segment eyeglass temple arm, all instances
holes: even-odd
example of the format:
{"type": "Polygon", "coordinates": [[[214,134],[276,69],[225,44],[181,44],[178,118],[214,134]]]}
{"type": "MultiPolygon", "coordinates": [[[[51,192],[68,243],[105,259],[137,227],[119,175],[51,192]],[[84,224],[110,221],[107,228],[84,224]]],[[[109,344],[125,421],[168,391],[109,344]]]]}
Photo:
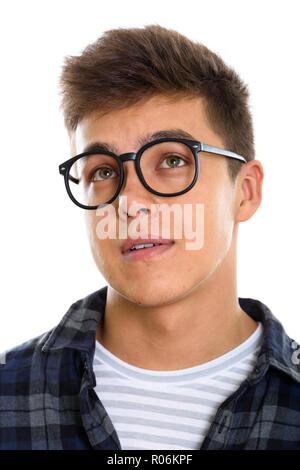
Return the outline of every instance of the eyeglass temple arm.
{"type": "Polygon", "coordinates": [[[72,177],[69,173],[68,177],[70,181],[71,180],[73,182],[77,184],[79,184],[79,179],[72,177]]]}
{"type": "Polygon", "coordinates": [[[226,156],[232,158],[237,159],[246,163],[247,163],[247,160],[243,157],[242,156],[230,151],[209,145],[207,144],[201,143],[201,150],[207,152],[220,155],[226,156]]]}
{"type": "MultiPolygon", "coordinates": [[[[68,177],[68,179],[77,184],[79,184],[79,179],[75,178],[69,174],[68,177]]],[[[59,170],[60,174],[65,174],[66,169],[63,165],[59,165],[59,170]]]]}

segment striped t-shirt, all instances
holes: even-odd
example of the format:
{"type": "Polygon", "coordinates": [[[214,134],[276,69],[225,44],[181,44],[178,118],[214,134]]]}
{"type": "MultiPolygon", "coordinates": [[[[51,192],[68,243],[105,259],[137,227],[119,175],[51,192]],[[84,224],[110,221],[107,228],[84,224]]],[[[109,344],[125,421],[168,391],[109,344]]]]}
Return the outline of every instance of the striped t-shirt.
{"type": "Polygon", "coordinates": [[[93,366],[96,379],[95,391],[103,404],[116,430],[123,450],[156,449],[172,450],[173,449],[199,450],[211,423],[221,403],[235,391],[251,372],[261,345],[263,330],[262,324],[259,323],[253,334],[237,347],[225,354],[209,362],[185,369],[166,371],[154,371],[133,366],[121,360],[96,341],[96,346],[93,366]]]}

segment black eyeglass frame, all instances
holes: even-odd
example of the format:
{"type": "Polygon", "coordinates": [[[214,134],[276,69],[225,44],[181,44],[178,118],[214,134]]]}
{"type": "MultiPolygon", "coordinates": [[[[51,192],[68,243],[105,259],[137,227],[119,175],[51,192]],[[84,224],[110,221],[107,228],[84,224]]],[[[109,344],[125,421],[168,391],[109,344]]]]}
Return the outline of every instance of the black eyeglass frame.
{"type": "Polygon", "coordinates": [[[238,160],[247,164],[247,160],[242,156],[233,152],[217,147],[212,146],[199,141],[177,138],[161,138],[147,143],[139,149],[136,153],[132,152],[121,154],[120,156],[108,151],[95,151],[93,150],[79,154],[67,160],[63,163],[59,165],[59,173],[64,175],[65,186],[68,194],[72,201],[78,206],[84,209],[93,210],[100,208],[112,203],[118,196],[123,184],[124,178],[124,173],[123,162],[132,160],[135,164],[136,173],[144,187],[152,193],[164,197],[171,197],[178,196],[187,192],[192,189],[198,179],[199,169],[198,152],[205,152],[238,160]],[[142,174],[140,166],[140,160],[143,153],[146,149],[156,144],[169,141],[183,143],[189,147],[193,154],[195,161],[195,174],[192,182],[186,189],[176,193],[161,193],[151,188],[146,182],[142,174]],[[80,158],[89,155],[94,155],[96,154],[103,154],[111,156],[116,160],[120,171],[119,182],[115,195],[108,202],[94,206],[86,206],[78,202],[74,197],[69,186],[69,179],[73,179],[71,175],[69,175],[70,169],[74,162],[80,158]]]}

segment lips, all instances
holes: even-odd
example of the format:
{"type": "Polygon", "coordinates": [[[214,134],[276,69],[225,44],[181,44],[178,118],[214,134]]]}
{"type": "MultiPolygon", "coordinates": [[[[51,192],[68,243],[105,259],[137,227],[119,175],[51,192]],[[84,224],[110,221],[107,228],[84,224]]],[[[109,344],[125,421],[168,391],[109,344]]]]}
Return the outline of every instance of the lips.
{"type": "Polygon", "coordinates": [[[151,236],[148,238],[141,238],[133,239],[129,237],[124,243],[121,248],[122,255],[123,253],[124,255],[127,251],[128,253],[132,247],[136,245],[147,244],[151,244],[149,243],[164,245],[169,245],[174,243],[174,241],[169,239],[151,237],[151,236]]]}

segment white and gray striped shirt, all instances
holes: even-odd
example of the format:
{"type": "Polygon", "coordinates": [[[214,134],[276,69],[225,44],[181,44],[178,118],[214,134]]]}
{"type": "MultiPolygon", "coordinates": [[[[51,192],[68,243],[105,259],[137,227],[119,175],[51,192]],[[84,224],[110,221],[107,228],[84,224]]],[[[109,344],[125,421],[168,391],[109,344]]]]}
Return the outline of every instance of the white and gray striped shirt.
{"type": "Polygon", "coordinates": [[[263,328],[260,322],[253,334],[245,341],[237,347],[225,354],[209,362],[196,366],[179,370],[169,371],[156,371],[139,368],[122,361],[96,341],[96,346],[93,366],[96,379],[95,391],[103,404],[117,432],[123,450],[155,449],[175,450],[173,449],[192,450],[199,450],[219,406],[234,392],[252,371],[261,345],[263,328]]]}

